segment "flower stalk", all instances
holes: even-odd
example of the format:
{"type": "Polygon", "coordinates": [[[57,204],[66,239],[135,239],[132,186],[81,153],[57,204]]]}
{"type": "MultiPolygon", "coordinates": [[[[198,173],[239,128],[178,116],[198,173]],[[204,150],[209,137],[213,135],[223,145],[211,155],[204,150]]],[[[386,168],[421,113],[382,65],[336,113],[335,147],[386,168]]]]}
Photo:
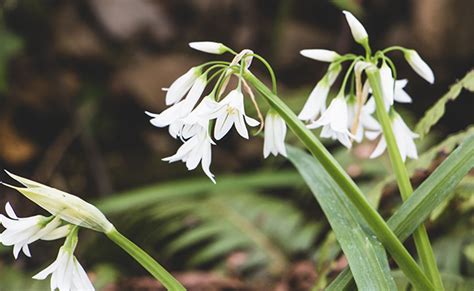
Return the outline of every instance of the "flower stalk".
{"type": "Polygon", "coordinates": [[[124,250],[146,269],[153,277],[160,281],[167,290],[176,291],[186,290],[182,284],[174,278],[171,274],[149,255],[139,247],[127,238],[120,233],[114,228],[105,233],[107,237],[119,246],[124,250]]]}
{"type": "MultiPolygon", "coordinates": [[[[403,201],[407,200],[413,192],[413,190],[408,173],[401,156],[396,141],[391,125],[390,118],[385,109],[381,84],[380,71],[374,66],[367,69],[366,72],[373,94],[376,104],[376,113],[379,121],[382,127],[383,134],[385,138],[390,158],[400,192],[403,201]]],[[[436,264],[436,260],[430,244],[427,232],[425,227],[422,223],[413,235],[417,251],[423,268],[433,284],[436,290],[444,290],[440,274],[436,264]]]]}
{"type": "Polygon", "coordinates": [[[286,122],[289,127],[312,154],[316,158],[317,158],[334,180],[341,188],[354,205],[359,211],[383,245],[384,245],[410,281],[418,290],[433,290],[433,286],[403,245],[386,223],[377,211],[372,208],[364,195],[360,190],[355,183],[347,174],[321,143],[305,126],[280,98],[274,94],[257,78],[251,73],[247,71],[243,77],[256,88],[271,106],[286,122]]]}

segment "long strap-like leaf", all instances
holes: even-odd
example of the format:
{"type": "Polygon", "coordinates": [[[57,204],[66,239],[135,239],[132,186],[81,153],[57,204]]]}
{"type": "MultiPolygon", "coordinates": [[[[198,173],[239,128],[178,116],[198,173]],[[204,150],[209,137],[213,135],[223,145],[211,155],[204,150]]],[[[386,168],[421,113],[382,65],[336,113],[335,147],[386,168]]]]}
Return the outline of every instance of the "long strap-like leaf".
{"type": "MultiPolygon", "coordinates": [[[[409,236],[419,225],[425,221],[430,214],[443,200],[447,198],[461,180],[474,166],[474,134],[469,137],[452,153],[445,160],[414,192],[412,195],[388,221],[389,226],[402,241],[406,240],[409,236]]],[[[330,285],[326,290],[345,290],[350,288],[354,283],[351,279],[352,275],[348,267],[330,285]]]]}
{"type": "Polygon", "coordinates": [[[364,219],[360,215],[358,211],[331,177],[316,159],[302,150],[293,147],[287,146],[288,152],[288,158],[298,170],[309,187],[322,208],[347,258],[355,278],[357,285],[360,290],[396,290],[396,285],[391,275],[385,251],[380,242],[372,235],[365,231],[362,227],[364,219]]]}

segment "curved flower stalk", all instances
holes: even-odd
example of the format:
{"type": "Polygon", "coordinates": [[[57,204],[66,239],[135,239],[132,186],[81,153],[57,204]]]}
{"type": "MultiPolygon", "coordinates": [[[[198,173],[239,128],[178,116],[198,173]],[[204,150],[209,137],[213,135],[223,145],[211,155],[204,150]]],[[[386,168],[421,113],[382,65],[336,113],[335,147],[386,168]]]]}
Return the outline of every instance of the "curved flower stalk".
{"type": "MultiPolygon", "coordinates": [[[[181,140],[183,144],[174,155],[162,159],[171,162],[181,161],[185,163],[188,170],[196,169],[200,162],[205,174],[215,183],[214,176],[210,169],[212,157],[212,145],[226,136],[234,128],[242,138],[249,139],[249,132],[248,127],[259,127],[265,129],[265,135],[264,158],[268,157],[269,153],[285,155],[284,142],[286,132],[284,122],[274,116],[278,113],[273,113],[266,118],[271,124],[266,126],[252,90],[248,85],[243,77],[244,73],[248,72],[253,59],[255,58],[263,63],[269,70],[273,82],[273,86],[276,90],[274,74],[267,62],[261,57],[249,49],[245,49],[238,53],[220,43],[206,41],[202,42],[192,42],[188,45],[196,50],[212,54],[218,54],[229,53],[235,56],[230,62],[220,61],[209,62],[192,68],[172,83],[166,93],[166,105],[172,105],[159,114],[146,112],[151,118],[150,123],[157,127],[167,127],[170,134],[173,138],[181,140]],[[247,98],[257,111],[258,119],[248,116],[245,111],[245,102],[247,98]],[[231,77],[237,78],[238,83],[237,87],[232,89],[224,96],[231,77]],[[208,95],[202,97],[207,85],[213,86],[208,95]]],[[[336,65],[328,74],[327,83],[332,83],[340,70],[336,65]]],[[[331,57],[329,52],[325,57],[326,59],[331,57]]],[[[320,86],[329,88],[330,84],[320,86]]],[[[315,95],[325,95],[322,93],[315,93],[315,95]]],[[[317,91],[327,90],[323,88],[317,91]]]]}
{"type": "Polygon", "coordinates": [[[22,177],[6,172],[10,176],[25,187],[18,187],[1,183],[20,192],[27,198],[53,215],[49,217],[38,215],[30,217],[19,218],[9,203],[5,205],[6,216],[0,213],[0,223],[5,229],[0,235],[0,243],[7,246],[13,245],[13,254],[16,259],[21,251],[27,256],[32,257],[29,248],[29,244],[42,240],[54,240],[66,237],[65,243],[60,249],[56,261],[32,278],[40,280],[46,279],[51,273],[51,290],[95,290],[85,271],[73,254],[78,241],[77,234],[80,226],[103,233],[133,257],[169,290],[185,290],[183,286],[160,265],[140,248],[120,234],[99,209],[76,196],[22,177]]]}
{"type": "MultiPolygon", "coordinates": [[[[379,157],[388,148],[389,154],[402,197],[404,201],[413,191],[404,162],[407,157],[414,159],[418,157],[416,146],[413,140],[419,136],[412,132],[395,109],[397,102],[408,103],[413,100],[404,90],[408,80],[396,80],[397,73],[393,62],[386,54],[392,51],[401,51],[408,63],[415,72],[430,83],[434,83],[434,74],[428,65],[424,62],[416,51],[396,46],[372,53],[367,32],[363,26],[350,12],[343,11],[355,41],[363,46],[366,52],[364,56],[356,56],[352,54],[340,55],[335,52],[331,54],[324,51],[324,56],[319,50],[319,57],[301,52],[305,56],[322,61],[331,62],[330,66],[348,61],[352,62],[346,72],[337,96],[331,103],[330,107],[323,113],[319,119],[308,124],[308,128],[314,128],[318,126],[331,124],[333,132],[329,134],[324,126],[320,137],[337,138],[343,145],[349,148],[352,142],[361,142],[365,134],[368,139],[373,139],[383,133],[376,147],[371,155],[371,158],[379,157]],[[352,124],[346,125],[351,129],[352,139],[348,141],[346,129],[342,123],[347,121],[352,124]],[[349,110],[345,110],[346,96],[349,104],[349,110]],[[353,74],[352,84],[348,83],[348,79],[353,74]],[[377,120],[371,115],[376,112],[377,120]],[[348,87],[349,93],[345,94],[348,87]],[[335,120],[337,115],[340,120],[335,120]],[[337,111],[333,105],[337,105],[337,111]],[[329,55],[333,58],[325,57],[329,55]]],[[[443,290],[442,282],[425,228],[421,226],[414,234],[415,243],[425,272],[432,281],[436,290],[443,290]]],[[[318,104],[313,110],[325,109],[325,104],[318,104]]],[[[305,106],[302,111],[309,111],[305,106]]]]}

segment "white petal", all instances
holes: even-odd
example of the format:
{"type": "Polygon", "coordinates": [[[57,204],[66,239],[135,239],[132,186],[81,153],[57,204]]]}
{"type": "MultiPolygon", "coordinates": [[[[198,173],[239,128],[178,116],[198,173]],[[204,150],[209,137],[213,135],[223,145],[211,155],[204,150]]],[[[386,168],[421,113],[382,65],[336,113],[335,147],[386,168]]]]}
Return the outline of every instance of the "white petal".
{"type": "Polygon", "coordinates": [[[166,93],[166,105],[174,104],[180,101],[189,90],[193,84],[196,79],[198,78],[200,70],[194,66],[184,74],[177,79],[171,84],[166,93]]]}
{"type": "Polygon", "coordinates": [[[382,155],[386,148],[386,142],[384,138],[382,137],[374,150],[370,156],[371,159],[378,157],[381,155],[382,155]]]}
{"type": "Polygon", "coordinates": [[[87,274],[75,257],[74,259],[73,282],[76,290],[82,290],[86,291],[95,290],[89,278],[88,278],[87,274]]]}
{"type": "Polygon", "coordinates": [[[300,54],[308,58],[324,62],[332,62],[341,56],[337,53],[333,51],[324,49],[306,49],[300,51],[300,54]]]}
{"type": "Polygon", "coordinates": [[[8,201],[5,206],[5,210],[7,214],[10,218],[17,219],[18,219],[18,218],[11,205],[8,201]]]}
{"type": "Polygon", "coordinates": [[[315,120],[322,110],[325,105],[326,99],[330,89],[327,85],[327,81],[325,79],[321,79],[317,84],[310,94],[306,102],[298,116],[299,120],[315,120]]]}
{"type": "Polygon", "coordinates": [[[231,128],[233,124],[233,117],[235,114],[230,115],[226,115],[218,117],[214,128],[214,137],[217,141],[221,139],[228,133],[231,128]]]}
{"type": "Polygon", "coordinates": [[[389,66],[385,63],[384,62],[382,66],[380,69],[380,75],[382,92],[384,101],[386,107],[386,111],[392,104],[393,106],[394,84],[394,80],[392,76],[392,72],[389,66]]]}
{"type": "Polygon", "coordinates": [[[249,138],[248,131],[244,122],[244,118],[243,115],[239,114],[240,115],[233,115],[232,117],[234,120],[235,126],[237,131],[243,138],[247,139],[249,138]]]}
{"type": "Polygon", "coordinates": [[[365,29],[361,23],[355,18],[353,14],[347,11],[343,11],[344,14],[348,23],[352,34],[355,41],[361,44],[364,40],[368,38],[368,35],[365,29]]]}
{"type": "Polygon", "coordinates": [[[406,86],[407,82],[407,80],[405,79],[403,80],[399,80],[395,81],[395,85],[394,100],[401,103],[411,103],[412,101],[412,99],[406,92],[403,88],[406,86]]]}
{"type": "Polygon", "coordinates": [[[259,125],[261,123],[258,121],[257,120],[245,115],[245,117],[244,115],[245,121],[249,126],[254,127],[259,125]]]}

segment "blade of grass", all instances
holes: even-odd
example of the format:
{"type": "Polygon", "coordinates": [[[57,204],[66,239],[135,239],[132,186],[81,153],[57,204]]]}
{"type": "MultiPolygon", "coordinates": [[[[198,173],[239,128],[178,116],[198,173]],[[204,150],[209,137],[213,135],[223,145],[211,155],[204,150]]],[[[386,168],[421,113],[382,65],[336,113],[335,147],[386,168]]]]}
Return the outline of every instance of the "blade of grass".
{"type": "Polygon", "coordinates": [[[322,208],[330,224],[343,251],[347,258],[359,290],[396,290],[395,283],[391,275],[385,251],[379,241],[363,229],[359,221],[363,221],[357,210],[348,200],[341,189],[324,169],[319,162],[303,151],[287,145],[288,158],[298,170],[304,179],[322,208]]]}

